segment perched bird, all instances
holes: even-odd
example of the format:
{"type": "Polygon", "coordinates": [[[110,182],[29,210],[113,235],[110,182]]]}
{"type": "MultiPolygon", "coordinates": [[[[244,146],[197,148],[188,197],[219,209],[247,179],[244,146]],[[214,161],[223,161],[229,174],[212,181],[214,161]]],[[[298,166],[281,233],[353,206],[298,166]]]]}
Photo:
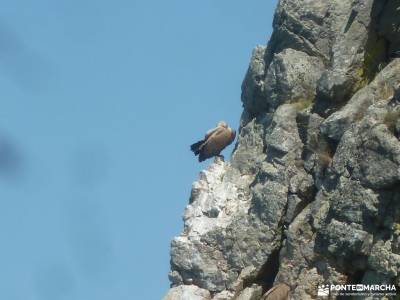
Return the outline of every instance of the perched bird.
{"type": "Polygon", "coordinates": [[[234,141],[236,134],[235,130],[229,127],[224,121],[220,121],[215,128],[209,130],[203,139],[191,145],[191,151],[193,151],[196,156],[199,155],[199,162],[203,161],[214,156],[218,156],[223,149],[234,141]]]}
{"type": "Polygon", "coordinates": [[[288,300],[289,298],[290,287],[287,284],[283,283],[278,283],[278,284],[274,286],[265,293],[262,299],[265,300],[288,300]]]}

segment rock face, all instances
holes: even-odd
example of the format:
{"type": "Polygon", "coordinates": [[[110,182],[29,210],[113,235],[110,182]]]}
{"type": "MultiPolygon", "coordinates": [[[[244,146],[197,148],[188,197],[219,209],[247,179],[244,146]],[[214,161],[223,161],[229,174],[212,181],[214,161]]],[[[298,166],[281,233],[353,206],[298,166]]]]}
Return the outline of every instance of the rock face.
{"type": "Polygon", "coordinates": [[[394,89],[400,82],[400,4],[398,0],[344,0],[324,1],[302,0],[280,0],[273,21],[274,32],[267,46],[257,46],[253,53],[248,71],[242,84],[242,101],[244,106],[237,145],[229,163],[218,159],[200,174],[199,180],[193,183],[192,193],[184,214],[184,231],[171,242],[171,289],[164,299],[237,299],[248,300],[269,299],[265,292],[281,282],[290,287],[290,299],[316,299],[318,284],[376,283],[400,285],[400,103],[392,99],[394,89]]]}

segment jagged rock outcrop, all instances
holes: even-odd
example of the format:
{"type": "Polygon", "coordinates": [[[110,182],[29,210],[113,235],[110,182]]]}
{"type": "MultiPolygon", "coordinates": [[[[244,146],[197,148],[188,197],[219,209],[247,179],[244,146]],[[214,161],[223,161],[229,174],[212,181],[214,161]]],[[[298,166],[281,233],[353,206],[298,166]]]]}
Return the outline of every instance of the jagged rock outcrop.
{"type": "Polygon", "coordinates": [[[228,299],[259,300],[274,284],[283,283],[290,287],[290,299],[316,299],[318,284],[381,283],[400,285],[400,103],[392,99],[394,89],[400,82],[400,3],[395,0],[337,0],[333,1],[281,0],[278,5],[273,22],[274,31],[267,46],[257,46],[253,53],[248,71],[242,84],[242,101],[244,107],[237,144],[229,163],[218,159],[200,174],[200,179],[193,184],[191,197],[184,215],[184,231],[171,242],[171,271],[169,275],[172,287],[164,299],[228,299]]]}

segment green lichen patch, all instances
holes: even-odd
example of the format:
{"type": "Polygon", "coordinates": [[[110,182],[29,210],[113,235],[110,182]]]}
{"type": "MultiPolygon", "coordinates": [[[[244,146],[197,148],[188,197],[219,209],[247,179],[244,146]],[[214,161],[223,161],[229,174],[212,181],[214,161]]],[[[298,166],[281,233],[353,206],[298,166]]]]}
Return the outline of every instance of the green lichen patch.
{"type": "Polygon", "coordinates": [[[303,98],[297,99],[294,101],[290,103],[295,109],[297,111],[301,111],[309,107],[313,104],[314,100],[315,99],[311,97],[309,98],[303,98]]]}

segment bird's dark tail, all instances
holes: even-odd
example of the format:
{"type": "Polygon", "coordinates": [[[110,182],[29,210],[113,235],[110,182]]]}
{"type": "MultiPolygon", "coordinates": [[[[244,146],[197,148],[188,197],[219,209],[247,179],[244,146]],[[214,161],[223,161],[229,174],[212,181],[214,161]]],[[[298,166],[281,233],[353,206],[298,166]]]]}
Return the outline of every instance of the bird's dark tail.
{"type": "Polygon", "coordinates": [[[204,142],[204,140],[201,140],[195,143],[190,146],[191,151],[193,151],[195,155],[198,155],[200,153],[200,149],[202,145],[204,142]]]}
{"type": "Polygon", "coordinates": [[[200,163],[201,162],[202,162],[208,158],[206,156],[205,158],[203,151],[202,154],[201,152],[198,159],[200,163]]]}

